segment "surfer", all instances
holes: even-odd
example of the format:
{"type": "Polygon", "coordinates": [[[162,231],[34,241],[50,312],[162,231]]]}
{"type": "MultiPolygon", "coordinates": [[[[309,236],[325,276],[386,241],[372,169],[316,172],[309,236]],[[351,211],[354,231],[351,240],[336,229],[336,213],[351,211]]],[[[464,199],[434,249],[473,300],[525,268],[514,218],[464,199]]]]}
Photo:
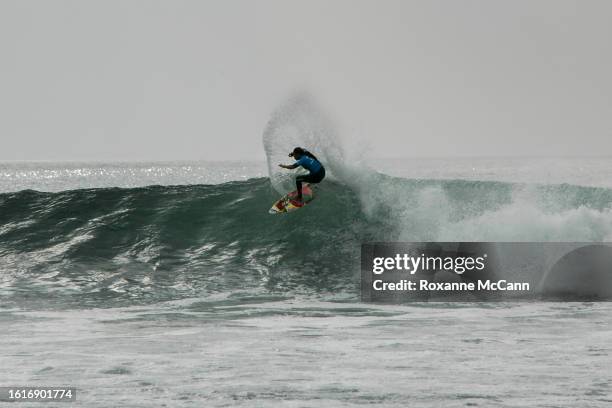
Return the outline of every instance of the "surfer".
{"type": "Polygon", "coordinates": [[[289,165],[279,164],[280,167],[287,169],[294,169],[301,166],[310,172],[309,174],[296,176],[296,180],[297,193],[296,201],[302,202],[302,182],[313,183],[318,183],[322,181],[325,176],[325,169],[318,159],[310,152],[300,147],[296,147],[289,155],[297,160],[294,164],[289,165]]]}

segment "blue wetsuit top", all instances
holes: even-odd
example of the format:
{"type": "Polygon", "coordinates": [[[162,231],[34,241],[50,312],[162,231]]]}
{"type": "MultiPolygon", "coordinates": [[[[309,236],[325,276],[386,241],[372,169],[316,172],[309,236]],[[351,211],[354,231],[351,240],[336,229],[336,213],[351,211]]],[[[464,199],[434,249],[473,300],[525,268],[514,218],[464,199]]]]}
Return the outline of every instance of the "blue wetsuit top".
{"type": "Polygon", "coordinates": [[[321,170],[322,166],[320,162],[306,155],[302,155],[300,159],[295,162],[296,165],[301,166],[306,169],[310,171],[311,174],[315,174],[319,172],[321,170]]]}

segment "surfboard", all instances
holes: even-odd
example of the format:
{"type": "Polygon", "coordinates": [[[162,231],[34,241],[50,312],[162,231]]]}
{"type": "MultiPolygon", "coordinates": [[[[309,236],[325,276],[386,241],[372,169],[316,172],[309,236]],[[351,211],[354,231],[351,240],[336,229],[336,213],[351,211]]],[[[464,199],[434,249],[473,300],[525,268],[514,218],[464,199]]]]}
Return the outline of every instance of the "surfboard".
{"type": "Polygon", "coordinates": [[[309,184],[303,184],[302,189],[303,205],[299,205],[295,202],[295,198],[297,195],[297,191],[293,191],[287,194],[273,204],[269,211],[270,214],[274,214],[291,212],[299,209],[306,205],[314,199],[314,194],[312,189],[309,184]]]}

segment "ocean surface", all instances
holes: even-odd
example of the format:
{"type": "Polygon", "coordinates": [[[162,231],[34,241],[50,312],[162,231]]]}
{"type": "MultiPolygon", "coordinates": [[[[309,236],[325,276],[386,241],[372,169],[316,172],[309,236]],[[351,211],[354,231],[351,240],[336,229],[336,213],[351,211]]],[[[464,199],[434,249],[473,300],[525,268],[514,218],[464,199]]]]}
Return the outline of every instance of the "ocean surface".
{"type": "MultiPolygon", "coordinates": [[[[274,166],[284,158],[264,141],[268,162],[70,163],[0,163],[0,342],[0,386],[77,386],[77,407],[179,407],[349,407],[371,405],[390,407],[608,407],[612,405],[612,305],[608,303],[470,303],[434,302],[392,306],[361,303],[359,296],[359,251],[361,242],[413,240],[570,241],[611,241],[612,232],[612,159],[514,159],[494,158],[377,160],[352,166],[320,146],[330,175],[320,186],[315,202],[298,212],[280,216],[266,213],[272,202],[292,186],[292,177],[274,166]]],[[[42,406],[32,401],[18,406],[42,406]]]]}

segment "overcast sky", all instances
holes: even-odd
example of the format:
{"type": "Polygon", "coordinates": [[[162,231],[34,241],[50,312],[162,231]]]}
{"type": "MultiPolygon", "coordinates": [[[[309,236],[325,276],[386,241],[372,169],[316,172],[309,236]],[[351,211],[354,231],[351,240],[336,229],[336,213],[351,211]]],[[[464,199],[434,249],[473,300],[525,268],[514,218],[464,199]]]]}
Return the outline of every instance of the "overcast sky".
{"type": "Polygon", "coordinates": [[[325,1],[252,0],[186,1],[120,1],[0,0],[0,160],[145,160],[265,158],[260,137],[272,111],[293,91],[306,89],[328,107],[341,124],[346,140],[370,146],[374,156],[608,155],[612,144],[612,1],[517,0],[325,1]]]}

